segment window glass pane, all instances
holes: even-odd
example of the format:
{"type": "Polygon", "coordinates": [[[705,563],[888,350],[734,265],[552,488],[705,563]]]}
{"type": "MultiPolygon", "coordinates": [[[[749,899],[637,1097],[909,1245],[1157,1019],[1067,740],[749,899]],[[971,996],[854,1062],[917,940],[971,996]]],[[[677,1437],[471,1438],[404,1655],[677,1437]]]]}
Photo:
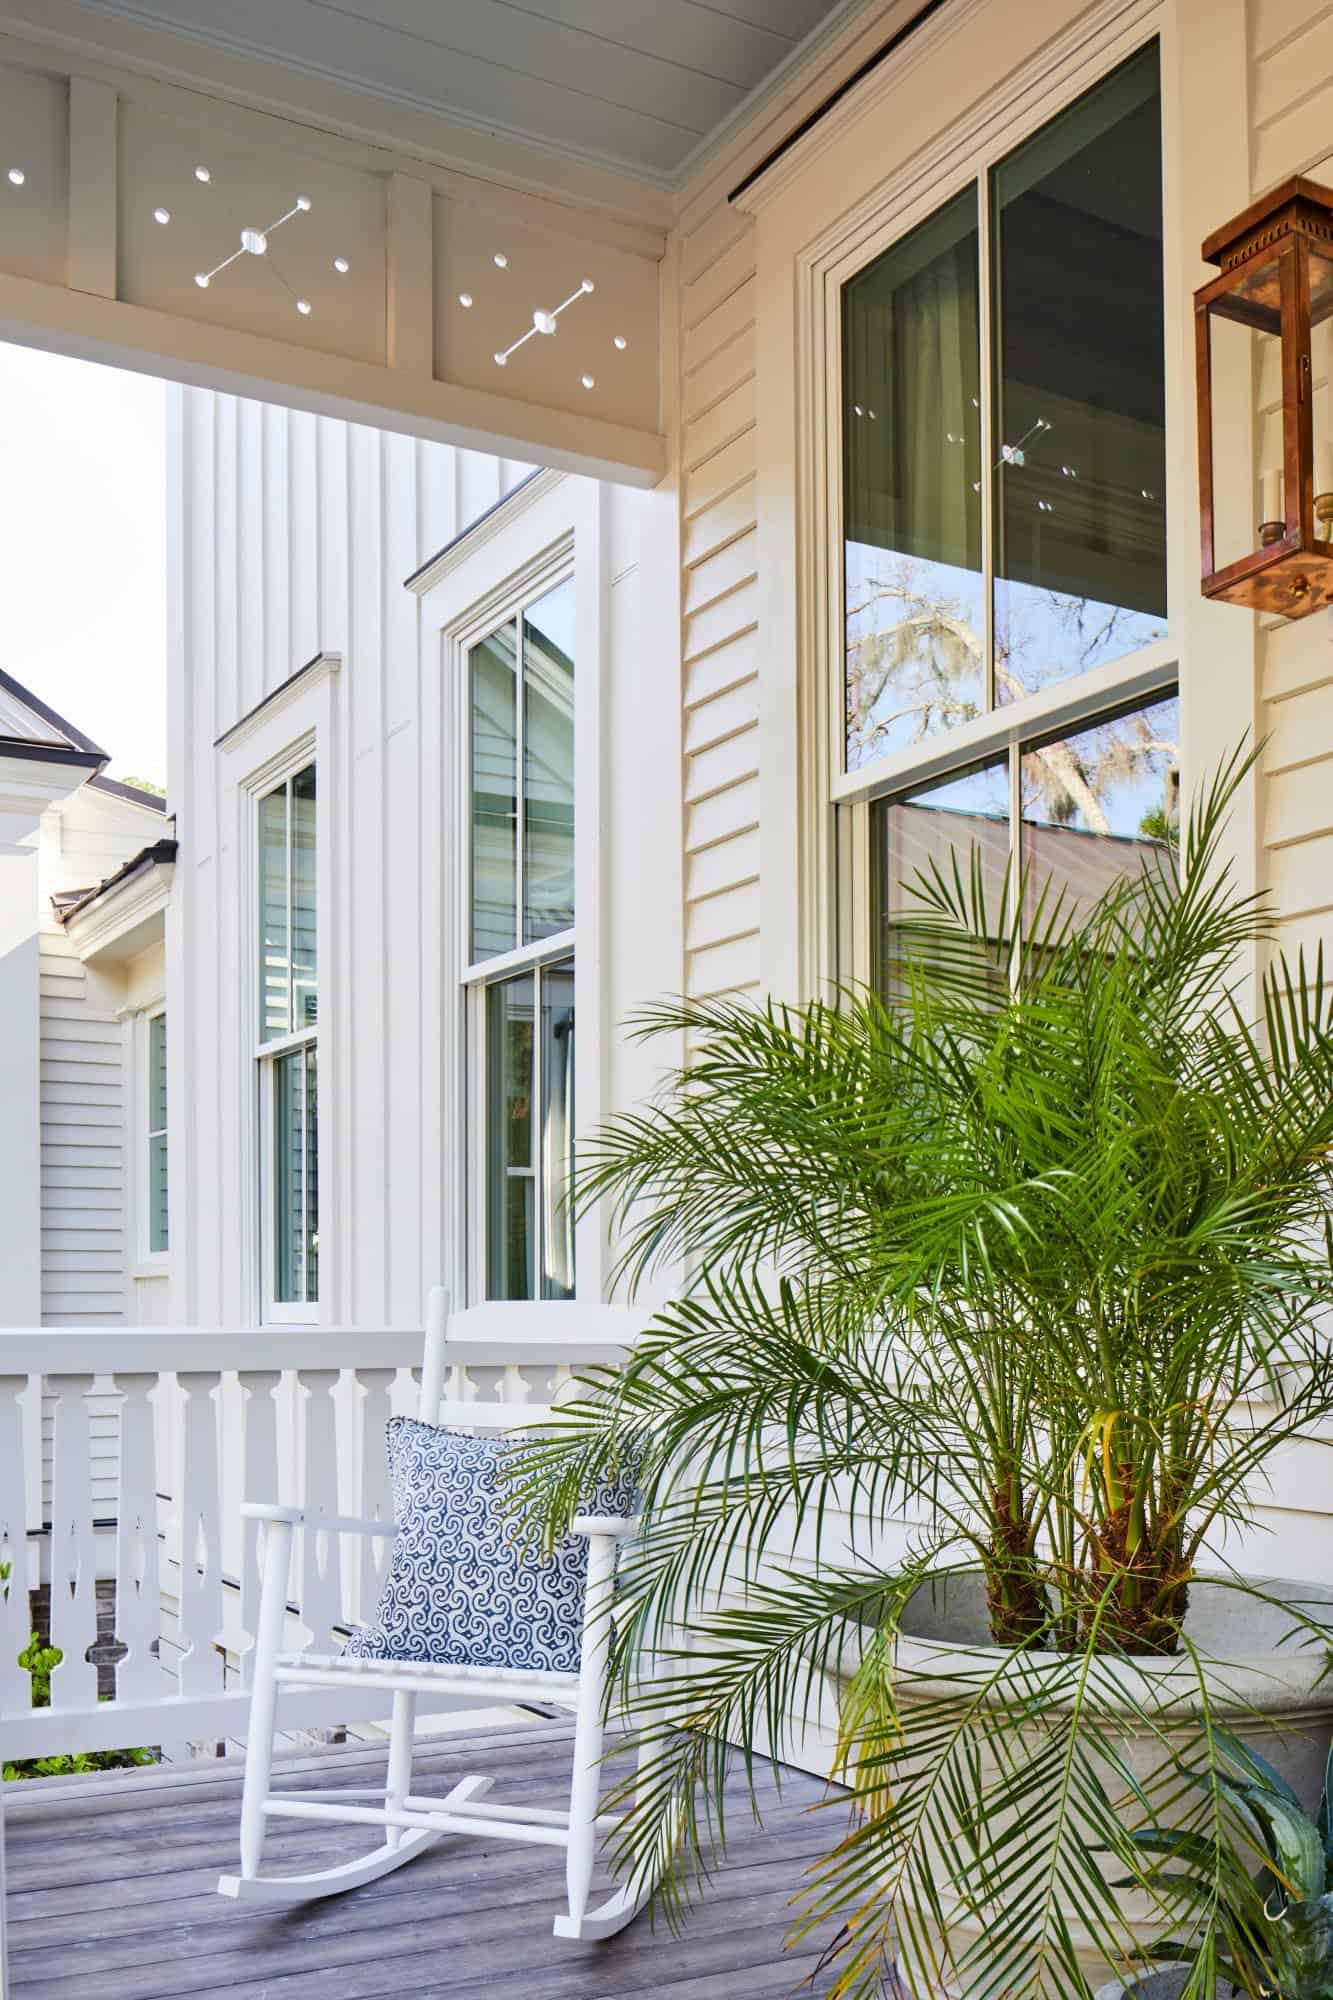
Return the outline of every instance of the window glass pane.
{"type": "Polygon", "coordinates": [[[293,1030],[314,1026],[317,1018],[316,833],[316,770],[312,764],[293,778],[291,785],[292,842],[292,882],[293,1030]]]}
{"type": "Polygon", "coordinates": [[[566,1299],[574,1296],[574,1222],[566,1201],[573,1166],[574,1120],[575,1038],[574,962],[569,960],[544,969],[540,974],[541,1022],[542,1122],[541,1126],[542,1266],[541,1297],[549,1299],[566,1299]]]}
{"type": "Polygon", "coordinates": [[[535,979],[527,975],[491,986],[486,992],[487,1107],[487,1174],[486,1181],[487,1297],[529,1300],[536,1296],[535,1165],[533,1154],[533,1095],[535,979]]]}
{"type": "Polygon", "coordinates": [[[528,608],[524,616],[524,942],[534,941],[571,927],[574,920],[574,654],[575,585],[571,577],[528,608]]]}
{"type": "Polygon", "coordinates": [[[154,1253],[167,1251],[169,1244],[168,1221],[167,1139],[164,1132],[150,1136],[148,1166],[149,1188],[148,1196],[149,1208],[148,1249],[154,1253]]]}
{"type": "Polygon", "coordinates": [[[970,190],[885,253],[847,285],[843,302],[846,764],[849,770],[966,720],[985,706],[984,601],[981,565],[979,290],[976,198],[970,190]]]}
{"type": "Polygon", "coordinates": [[[996,700],[1002,702],[1119,658],[1164,635],[1166,627],[1165,457],[1161,149],[1157,50],[1145,49],[998,167],[993,184],[996,245],[996,526],[995,649],[996,700]]]}
{"type": "Polygon", "coordinates": [[[517,725],[516,628],[511,622],[470,650],[472,895],[471,900],[471,956],[475,962],[513,949],[517,943],[517,725]]]}
{"type": "Polygon", "coordinates": [[[1027,750],[1020,759],[1024,856],[1030,872],[1029,915],[1045,888],[1049,903],[1063,888],[1068,896],[1061,915],[1078,919],[1115,880],[1154,864],[1176,839],[1180,732],[1179,701],[1173,696],[1057,741],[1027,750]]]}
{"type": "Polygon", "coordinates": [[[260,1040],[268,1040],[290,1032],[290,947],[288,893],[288,792],[285,784],[261,799],[259,806],[260,938],[260,1040]]]}
{"type": "Polygon", "coordinates": [[[148,1130],[153,1131],[165,1131],[167,1120],[166,1014],[159,1014],[149,1018],[148,1027],[148,1130]]]}
{"type": "Polygon", "coordinates": [[[148,1249],[152,1252],[166,1251],[168,1244],[167,1118],[166,1017],[160,1014],[150,1018],[147,1028],[148,1103],[147,1108],[148,1154],[148,1249]]]}
{"type": "Polygon", "coordinates": [[[279,1057],[273,1064],[274,1198],[274,1300],[280,1303],[314,1303],[318,1298],[318,1124],[316,1051],[313,1044],[279,1057]]]}
{"type": "MultiPolygon", "coordinates": [[[[905,916],[921,916],[924,907],[909,886],[920,876],[929,877],[936,868],[951,880],[955,856],[965,884],[977,853],[987,908],[992,917],[991,936],[997,936],[1010,850],[1009,758],[1003,757],[921,787],[906,796],[877,804],[872,832],[872,850],[877,909],[873,933],[873,979],[883,998],[891,998],[902,961],[896,928],[905,916]]],[[[1003,990],[1003,977],[998,977],[997,990],[1003,990]]]]}

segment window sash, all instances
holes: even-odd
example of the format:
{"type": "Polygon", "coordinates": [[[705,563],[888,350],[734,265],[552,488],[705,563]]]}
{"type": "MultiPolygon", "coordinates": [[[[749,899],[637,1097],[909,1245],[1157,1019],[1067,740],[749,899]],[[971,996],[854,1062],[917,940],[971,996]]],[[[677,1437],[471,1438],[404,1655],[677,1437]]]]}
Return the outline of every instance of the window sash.
{"type": "Polygon", "coordinates": [[[257,1041],[262,1050],[310,1031],[317,1023],[318,975],[317,849],[317,766],[310,759],[257,799],[257,920],[259,961],[256,999],[258,1008],[257,1041]]]}
{"type": "MultiPolygon", "coordinates": [[[[1181,699],[1177,681],[1170,679],[1131,699],[1109,702],[1090,712],[1083,711],[1058,726],[1012,733],[984,754],[959,757],[871,797],[844,802],[839,812],[838,841],[839,916],[837,953],[841,977],[886,991],[886,936],[892,920],[885,892],[886,882],[901,879],[888,847],[887,819],[893,808],[911,806],[934,789],[988,767],[1002,766],[1005,840],[999,866],[1008,865],[1016,877],[1034,851],[1038,837],[1054,829],[1054,822],[1038,819],[1023,805],[1023,759],[1047,746],[1139,714],[1162,703],[1181,699]],[[861,920],[859,907],[868,912],[868,921],[861,920]]],[[[1010,965],[1010,980],[1016,983],[1021,973],[1021,954],[1010,965]]],[[[1037,887],[1056,872],[1049,868],[1038,872],[1037,887]]],[[[950,845],[970,850],[971,843],[961,840],[950,845]]],[[[1179,778],[1179,740],[1174,770],[1179,778]]],[[[1020,938],[1026,935],[1027,921],[1022,922],[1020,938]]]]}
{"type": "MultiPolygon", "coordinates": [[[[982,759],[984,754],[1050,726],[1070,725],[1120,699],[1161,692],[1178,674],[1179,647],[1172,632],[1114,660],[1003,703],[997,701],[995,684],[996,510],[996,478],[983,473],[980,496],[984,625],[985,709],[976,719],[849,769],[846,706],[846,547],[844,317],[847,288],[877,260],[972,190],[979,232],[980,447],[982,468],[994,468],[999,452],[996,429],[996,377],[1000,359],[995,325],[995,177],[1000,167],[1034,145],[1085,97],[1090,99],[1151,46],[1161,47],[1156,28],[1121,43],[1114,61],[1042,112],[1016,140],[1009,134],[974,153],[978,166],[964,177],[942,176],[932,194],[875,240],[829,266],[823,305],[824,396],[821,428],[825,442],[823,527],[828,580],[820,619],[826,621],[828,666],[821,703],[826,723],[828,794],[835,804],[871,800],[925,775],[982,759]]],[[[1174,428],[1170,420],[1172,366],[1165,313],[1161,343],[1168,398],[1167,453],[1174,428]]],[[[1163,265],[1170,268],[1170,240],[1164,229],[1163,265]]],[[[1165,96],[1159,73],[1158,109],[1165,96]]]]}
{"type": "Polygon", "coordinates": [[[480,1165],[476,1265],[479,1294],[488,1299],[566,1299],[575,1296],[575,1233],[572,1215],[559,1204],[573,1154],[576,1023],[573,1000],[575,960],[566,945],[508,969],[505,974],[471,984],[474,1041],[481,1057],[475,1068],[479,1146],[469,1149],[480,1165]],[[526,1009],[526,1052],[519,1057],[526,1074],[515,1075],[506,1063],[506,1030],[517,1025],[521,1044],[526,1009]],[[507,1106],[519,1102],[527,1140],[512,1157],[508,1143],[507,1106]],[[519,1253],[526,1272],[521,1290],[504,1277],[519,1253]],[[507,990],[515,990],[520,1011],[504,1020],[499,1013],[507,990]],[[521,1240],[516,1245],[511,1232],[517,1223],[521,1240]]]}
{"type": "Polygon", "coordinates": [[[269,1317],[309,1322],[319,1302],[318,1049],[318,1035],[310,1033],[275,1052],[267,1052],[258,1067],[261,1096],[261,1158],[260,1195],[263,1208],[263,1233],[265,1310],[269,1317]],[[290,1083],[295,1095],[283,1097],[290,1083]]]}
{"type": "MultiPolygon", "coordinates": [[[[509,604],[503,616],[468,640],[464,649],[466,737],[466,838],[468,873],[464,903],[464,979],[489,976],[501,964],[517,963],[524,953],[546,949],[572,933],[572,927],[541,934],[542,913],[531,901],[534,873],[529,854],[551,829],[545,822],[538,786],[532,710],[542,693],[537,667],[530,662],[530,652],[538,651],[540,636],[532,637],[531,614],[563,591],[574,592],[573,571],[547,577],[509,604]],[[479,779],[479,711],[476,673],[487,651],[512,631],[512,737],[513,774],[514,814],[510,851],[506,859],[510,890],[504,913],[512,942],[505,950],[478,950],[480,834],[488,829],[478,821],[479,779]]],[[[572,705],[568,745],[571,876],[574,753],[572,705]]]]}

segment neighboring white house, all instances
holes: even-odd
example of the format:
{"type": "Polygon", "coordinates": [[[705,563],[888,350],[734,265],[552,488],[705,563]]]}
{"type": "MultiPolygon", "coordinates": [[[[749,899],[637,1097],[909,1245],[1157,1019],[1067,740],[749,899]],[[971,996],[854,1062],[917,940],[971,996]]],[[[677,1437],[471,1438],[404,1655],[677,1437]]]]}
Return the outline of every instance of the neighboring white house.
{"type": "Polygon", "coordinates": [[[103,776],[107,754],[20,683],[0,672],[0,1081],[5,1109],[5,1142],[0,1159],[0,1325],[114,1324],[160,1320],[164,1309],[168,1250],[164,1098],[164,924],[176,847],[162,798],[103,776]]]}

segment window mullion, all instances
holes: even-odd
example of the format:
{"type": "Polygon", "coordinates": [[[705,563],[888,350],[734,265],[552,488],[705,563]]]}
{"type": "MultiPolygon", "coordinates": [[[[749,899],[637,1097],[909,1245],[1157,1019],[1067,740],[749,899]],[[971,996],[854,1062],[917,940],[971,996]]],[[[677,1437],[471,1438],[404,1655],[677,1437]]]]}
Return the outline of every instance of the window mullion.
{"type": "Polygon", "coordinates": [[[515,615],[515,741],[516,745],[515,784],[515,949],[521,949],[526,940],[525,910],[526,894],[526,733],[527,719],[526,696],[526,622],[522,610],[515,615]]]}
{"type": "Polygon", "coordinates": [[[530,1126],[532,1152],[530,1162],[533,1187],[533,1299],[539,1301],[542,1295],[542,1276],[545,1266],[545,1151],[542,1121],[544,1098],[544,1054],[542,1026],[544,970],[539,966],[533,972],[532,1111],[530,1126]]]}
{"type": "Polygon", "coordinates": [[[289,777],[284,784],[284,816],[286,851],[285,870],[286,911],[285,918],[287,957],[287,1019],[290,1031],[297,1027],[295,988],[295,917],[293,828],[294,814],[294,781],[289,777]]]}
{"type": "Polygon", "coordinates": [[[979,229],[979,376],[982,564],[984,639],[985,705],[988,712],[995,709],[995,634],[994,601],[995,548],[995,466],[997,457],[994,388],[996,376],[993,357],[995,272],[989,171],[983,167],[977,178],[979,229]]]}
{"type": "Polygon", "coordinates": [[[1021,976],[1025,931],[1021,886],[1024,862],[1022,816],[1022,744],[1015,740],[1009,746],[1010,871],[1014,904],[1011,920],[1011,934],[1017,936],[1017,948],[1009,953],[1008,973],[1011,992],[1017,992],[1021,976]]]}

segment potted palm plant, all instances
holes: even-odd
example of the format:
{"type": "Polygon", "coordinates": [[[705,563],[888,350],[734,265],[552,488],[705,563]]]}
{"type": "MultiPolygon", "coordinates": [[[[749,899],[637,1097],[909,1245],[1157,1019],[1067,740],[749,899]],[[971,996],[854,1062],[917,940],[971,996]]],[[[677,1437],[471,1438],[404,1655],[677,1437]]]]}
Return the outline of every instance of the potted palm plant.
{"type": "MultiPolygon", "coordinates": [[[[622,1698],[640,1722],[642,1769],[617,1862],[632,1872],[671,1854],[663,1895],[673,1911],[706,1879],[734,1749],[784,1752],[828,1719],[853,1810],[804,1890],[797,1926],[831,1925],[834,1994],[874,1993],[893,1961],[917,1992],[1080,1995],[1170,1931],[1204,1942],[1220,1921],[1229,1817],[1217,1729],[1264,1752],[1309,1804],[1318,1788],[1333,1709],[1326,1669],[1333,1592],[1249,1574],[1258,1510],[1275,1457],[1333,1415],[1333,1367],[1317,1325],[1333,1291],[1327,1212],[1333,1143],[1333,1002],[1321,968],[1273,957],[1254,1010],[1242,1005],[1244,967],[1272,928],[1261,901],[1237,892],[1219,856],[1228,803],[1251,761],[1238,753],[1204,791],[1179,842],[1167,834],[1090,907],[1019,879],[988,909],[979,859],[958,855],[913,884],[916,914],[895,932],[890,990],[796,1008],[715,1001],[658,1007],[638,1029],[688,1036],[691,1056],[650,1109],[615,1120],[583,1151],[578,1199],[610,1199],[631,1283],[663,1261],[695,1275],[618,1378],[594,1381],[526,1458],[526,1485],[561,1526],[592,1476],[630,1451],[641,1460],[646,1529],[622,1571],[614,1644],[622,1698]],[[1216,1892],[1181,1909],[1133,1836],[1166,1824],[1214,1855],[1216,1892]]],[[[1193,1958],[1186,1996],[1208,1991],[1216,1953],[1193,1958]]]]}

